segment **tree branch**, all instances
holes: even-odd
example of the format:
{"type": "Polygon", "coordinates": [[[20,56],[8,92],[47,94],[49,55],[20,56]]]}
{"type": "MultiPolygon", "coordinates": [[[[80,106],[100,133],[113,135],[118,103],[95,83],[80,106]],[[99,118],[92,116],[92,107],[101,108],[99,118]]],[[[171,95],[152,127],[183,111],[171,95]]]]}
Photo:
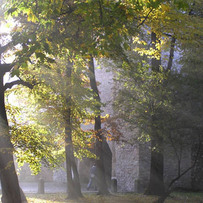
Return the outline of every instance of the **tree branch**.
{"type": "Polygon", "coordinates": [[[92,55],[91,58],[88,65],[89,65],[89,71],[90,85],[92,89],[94,94],[95,94],[94,97],[95,100],[99,102],[101,101],[98,88],[96,84],[95,71],[94,61],[92,55]]]}
{"type": "Polygon", "coordinates": [[[143,21],[139,24],[138,24],[137,28],[144,24],[147,19],[152,11],[153,11],[153,7],[146,16],[145,16],[143,21]]]}
{"type": "Polygon", "coordinates": [[[165,35],[169,37],[172,37],[172,34],[166,33],[162,33],[165,35]]]}
{"type": "Polygon", "coordinates": [[[176,38],[174,37],[172,37],[171,41],[171,45],[169,57],[168,63],[166,71],[167,71],[171,70],[174,56],[175,48],[174,50],[175,46],[176,38]]]}
{"type": "Polygon", "coordinates": [[[24,81],[23,80],[19,78],[19,80],[13,81],[9,83],[6,83],[4,86],[4,92],[6,89],[10,89],[15,85],[22,85],[27,87],[31,89],[33,89],[33,88],[35,84],[32,84],[28,82],[24,81]]]}
{"type": "Polygon", "coordinates": [[[198,160],[200,152],[201,147],[201,143],[200,136],[199,137],[198,143],[199,143],[196,156],[195,155],[195,159],[192,165],[180,174],[180,175],[173,179],[169,185],[169,190],[171,187],[174,183],[175,182],[179,179],[189,171],[193,168],[194,168],[198,160]]]}
{"type": "Polygon", "coordinates": [[[4,76],[5,73],[10,71],[14,65],[15,64],[0,64],[0,70],[1,74],[3,74],[4,76]]]}
{"type": "Polygon", "coordinates": [[[201,143],[200,134],[198,134],[198,143],[199,143],[197,151],[195,158],[195,159],[192,165],[186,169],[175,178],[171,181],[164,195],[163,195],[156,201],[153,203],[163,203],[168,196],[176,189],[171,187],[174,186],[172,185],[184,175],[188,172],[195,167],[198,161],[199,155],[200,157],[201,143]]]}
{"type": "Polygon", "coordinates": [[[102,6],[103,2],[101,0],[97,1],[99,2],[99,6],[100,18],[100,22],[102,26],[103,24],[103,11],[102,6]]]}
{"type": "Polygon", "coordinates": [[[9,43],[1,47],[0,45],[0,55],[9,49],[13,43],[14,42],[9,42],[9,43]]]}

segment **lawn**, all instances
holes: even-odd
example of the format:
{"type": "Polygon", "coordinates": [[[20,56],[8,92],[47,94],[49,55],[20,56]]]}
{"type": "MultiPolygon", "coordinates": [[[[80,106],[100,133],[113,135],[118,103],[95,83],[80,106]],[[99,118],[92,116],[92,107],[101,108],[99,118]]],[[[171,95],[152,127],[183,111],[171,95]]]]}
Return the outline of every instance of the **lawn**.
{"type": "MultiPolygon", "coordinates": [[[[60,194],[46,194],[42,195],[34,194],[27,194],[28,202],[31,203],[60,203],[64,202],[69,203],[151,203],[157,198],[152,196],[147,196],[139,194],[116,194],[108,196],[103,197],[95,194],[86,194],[85,193],[84,198],[77,200],[66,200],[66,194],[62,194],[58,193],[60,194]]],[[[174,193],[164,202],[169,203],[173,203],[171,202],[180,203],[203,203],[203,193],[174,193]]]]}

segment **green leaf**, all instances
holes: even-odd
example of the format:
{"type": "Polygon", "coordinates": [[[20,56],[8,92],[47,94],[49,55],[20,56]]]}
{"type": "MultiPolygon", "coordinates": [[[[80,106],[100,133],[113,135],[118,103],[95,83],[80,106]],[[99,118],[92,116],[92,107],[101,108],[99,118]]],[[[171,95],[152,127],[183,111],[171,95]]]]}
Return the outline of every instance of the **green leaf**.
{"type": "Polygon", "coordinates": [[[45,54],[44,54],[40,52],[36,52],[35,54],[37,59],[38,57],[40,60],[40,61],[44,62],[45,56],[46,58],[45,54]]]}
{"type": "Polygon", "coordinates": [[[19,69],[14,69],[11,73],[11,75],[12,77],[17,76],[21,75],[20,74],[20,73],[19,69]]]}

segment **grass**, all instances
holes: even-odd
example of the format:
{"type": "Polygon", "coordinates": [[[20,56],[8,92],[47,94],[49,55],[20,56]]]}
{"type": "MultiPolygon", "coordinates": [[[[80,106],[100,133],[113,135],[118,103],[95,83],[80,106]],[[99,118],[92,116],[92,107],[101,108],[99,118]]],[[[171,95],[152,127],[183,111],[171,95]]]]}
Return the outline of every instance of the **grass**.
{"type": "MultiPolygon", "coordinates": [[[[155,199],[156,201],[157,197],[151,196],[147,196],[140,194],[116,194],[108,196],[99,196],[95,194],[85,194],[83,198],[76,200],[66,200],[67,195],[65,194],[57,193],[59,194],[45,194],[41,195],[35,194],[27,194],[28,202],[31,203],[60,203],[64,202],[69,203],[152,203],[155,199]]],[[[174,193],[170,195],[165,202],[168,203],[203,203],[203,193],[174,193]]]]}

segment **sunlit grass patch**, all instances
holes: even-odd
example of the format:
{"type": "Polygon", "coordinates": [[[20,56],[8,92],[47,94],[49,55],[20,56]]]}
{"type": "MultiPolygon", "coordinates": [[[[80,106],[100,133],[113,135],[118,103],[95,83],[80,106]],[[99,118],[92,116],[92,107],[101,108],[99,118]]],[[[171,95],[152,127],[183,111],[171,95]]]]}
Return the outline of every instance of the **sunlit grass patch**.
{"type": "Polygon", "coordinates": [[[66,199],[67,195],[65,194],[46,194],[42,195],[34,194],[29,194],[28,196],[27,194],[28,202],[31,203],[59,203],[63,202],[70,203],[136,203],[134,202],[144,203],[148,202],[150,203],[156,199],[156,197],[147,196],[136,194],[118,194],[105,196],[101,196],[94,194],[85,194],[84,197],[77,200],[70,200],[66,199]]]}
{"type": "Polygon", "coordinates": [[[94,194],[85,194],[84,197],[77,200],[68,200],[66,199],[67,195],[65,194],[46,194],[42,195],[34,194],[30,194],[28,195],[27,195],[29,203],[54,203],[52,202],[59,203],[63,202],[72,203],[131,203],[138,202],[142,203],[151,202],[157,198],[153,197],[141,195],[131,194],[118,194],[105,196],[101,196],[94,194]]]}
{"type": "MultiPolygon", "coordinates": [[[[53,203],[53,202],[57,203],[66,202],[65,200],[67,196],[66,194],[56,193],[58,194],[40,194],[42,195],[38,194],[26,194],[26,196],[28,200],[29,203],[53,203]]],[[[70,203],[72,203],[71,200],[70,203]]]]}

